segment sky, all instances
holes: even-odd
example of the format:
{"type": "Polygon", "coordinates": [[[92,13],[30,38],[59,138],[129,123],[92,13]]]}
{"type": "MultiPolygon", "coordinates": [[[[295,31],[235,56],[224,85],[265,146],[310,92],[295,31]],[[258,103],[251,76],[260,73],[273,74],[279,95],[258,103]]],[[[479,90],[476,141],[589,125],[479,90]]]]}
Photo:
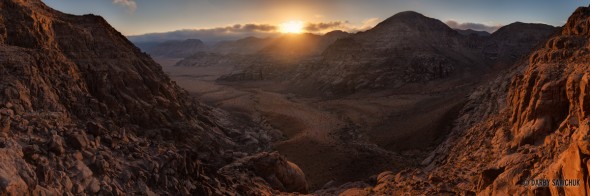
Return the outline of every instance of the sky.
{"type": "Polygon", "coordinates": [[[322,32],[327,30],[338,29],[353,31],[363,30],[373,26],[398,12],[410,10],[419,12],[427,16],[438,19],[456,28],[473,28],[480,30],[493,31],[499,27],[516,21],[525,22],[543,23],[558,26],[563,25],[571,13],[579,6],[588,6],[590,1],[584,0],[41,0],[55,9],[68,13],[81,15],[91,13],[101,15],[118,30],[127,36],[151,33],[193,29],[245,32],[250,31],[281,31],[283,24],[294,21],[304,23],[305,32],[322,32]]]}

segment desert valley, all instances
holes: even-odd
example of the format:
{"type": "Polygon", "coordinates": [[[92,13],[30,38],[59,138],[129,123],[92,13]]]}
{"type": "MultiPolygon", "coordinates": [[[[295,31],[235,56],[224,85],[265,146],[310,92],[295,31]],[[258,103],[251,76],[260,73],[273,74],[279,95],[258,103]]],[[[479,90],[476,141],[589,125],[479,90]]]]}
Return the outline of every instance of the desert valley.
{"type": "Polygon", "coordinates": [[[561,27],[537,23],[515,22],[501,26],[492,32],[452,28],[449,24],[415,11],[397,12],[370,28],[354,31],[333,30],[323,33],[299,32],[303,28],[291,23],[285,32],[266,37],[248,36],[233,39],[209,41],[194,37],[185,39],[155,40],[165,34],[123,35],[101,16],[67,14],[53,9],[40,0],[0,0],[0,195],[393,195],[587,195],[590,191],[590,123],[588,102],[590,7],[578,7],[561,27]],[[531,180],[573,180],[572,186],[526,184],[531,180]]]}
{"type": "Polygon", "coordinates": [[[317,189],[331,185],[367,179],[386,170],[396,171],[418,166],[451,130],[454,121],[466,101],[468,96],[478,85],[523,57],[526,53],[557,29],[547,25],[514,23],[489,35],[463,34],[448,27],[444,23],[415,12],[404,12],[395,15],[369,31],[353,35],[338,31],[324,35],[294,34],[272,39],[247,38],[208,47],[204,44],[188,47],[186,43],[195,40],[188,40],[174,44],[166,43],[145,49],[163,66],[163,70],[184,89],[208,105],[220,108],[269,128],[274,149],[303,169],[311,189],[317,189]],[[167,53],[181,54],[199,50],[194,54],[181,59],[167,53]]]}

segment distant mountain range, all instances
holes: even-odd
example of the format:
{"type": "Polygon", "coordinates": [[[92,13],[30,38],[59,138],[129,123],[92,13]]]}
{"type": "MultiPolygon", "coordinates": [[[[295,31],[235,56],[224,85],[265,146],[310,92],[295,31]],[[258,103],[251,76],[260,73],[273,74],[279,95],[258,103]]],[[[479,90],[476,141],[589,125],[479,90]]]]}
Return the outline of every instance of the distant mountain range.
{"type": "Polygon", "coordinates": [[[458,29],[453,29],[455,30],[459,33],[463,35],[470,36],[470,35],[479,36],[488,36],[492,34],[486,31],[478,31],[470,29],[464,29],[466,30],[458,29]]]}
{"type": "Polygon", "coordinates": [[[179,30],[170,32],[156,33],[151,33],[140,35],[134,35],[128,36],[128,39],[134,43],[142,45],[154,45],[168,41],[180,41],[190,39],[199,39],[208,44],[214,44],[225,41],[231,41],[241,39],[247,37],[259,37],[263,38],[268,37],[276,37],[282,35],[277,32],[257,31],[253,31],[243,32],[238,29],[236,30],[240,32],[227,33],[228,28],[234,28],[232,27],[223,27],[225,28],[203,29],[191,29],[179,30]]]}
{"type": "Polygon", "coordinates": [[[153,45],[143,45],[139,44],[138,47],[152,55],[158,57],[158,56],[176,58],[184,58],[200,52],[208,50],[208,46],[200,40],[196,39],[188,39],[183,41],[168,41],[160,43],[153,45]]]}
{"type": "Polygon", "coordinates": [[[436,80],[443,82],[459,82],[464,79],[477,78],[495,70],[499,70],[511,65],[558,28],[542,24],[527,24],[518,22],[504,26],[491,34],[482,31],[452,29],[442,22],[415,12],[407,11],[395,15],[385,20],[370,30],[353,34],[340,31],[334,31],[324,35],[304,34],[285,35],[272,38],[263,38],[249,37],[233,41],[226,41],[211,45],[203,44],[197,40],[171,41],[144,49],[153,56],[185,58],[176,65],[183,66],[234,66],[235,70],[232,74],[221,77],[220,80],[230,81],[243,80],[262,80],[277,79],[293,81],[294,85],[305,86],[336,94],[349,93],[364,89],[399,88],[412,83],[423,83],[436,80]]]}
{"type": "MultiPolygon", "coordinates": [[[[423,83],[431,81],[452,82],[471,81],[495,70],[499,70],[511,65],[526,54],[541,41],[558,29],[549,25],[535,24],[513,23],[502,28],[490,35],[474,34],[465,35],[465,31],[459,32],[449,27],[444,23],[438,20],[426,17],[416,12],[402,12],[391,17],[367,31],[339,37],[323,51],[302,63],[286,68],[282,66],[272,67],[273,63],[258,64],[247,67],[239,66],[242,71],[220,78],[225,80],[278,79],[291,81],[297,85],[307,86],[338,94],[344,94],[366,89],[400,88],[410,83],[423,83]]],[[[191,64],[182,63],[186,66],[191,64]]]]}

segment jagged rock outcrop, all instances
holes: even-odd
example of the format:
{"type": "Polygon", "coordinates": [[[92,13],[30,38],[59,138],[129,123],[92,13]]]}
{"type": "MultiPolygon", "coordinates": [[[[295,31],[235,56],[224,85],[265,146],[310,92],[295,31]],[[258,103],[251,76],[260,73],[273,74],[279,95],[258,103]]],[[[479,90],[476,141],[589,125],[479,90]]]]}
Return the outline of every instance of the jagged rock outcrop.
{"type": "Polygon", "coordinates": [[[405,193],[432,195],[436,194],[493,195],[588,195],[589,186],[588,157],[590,157],[590,147],[588,138],[589,122],[587,102],[589,100],[587,91],[590,54],[588,52],[590,32],[590,7],[581,7],[576,10],[562,29],[531,53],[529,57],[488,84],[484,85],[472,94],[449,137],[423,162],[424,168],[404,171],[397,174],[383,174],[383,179],[374,186],[367,189],[350,189],[360,195],[405,193]],[[536,184],[532,180],[546,180],[536,184]]]}
{"type": "MultiPolygon", "coordinates": [[[[2,0],[0,4],[0,194],[15,195],[66,195],[77,194],[122,195],[141,194],[187,195],[256,194],[267,195],[278,193],[265,181],[233,181],[217,170],[236,160],[268,149],[270,140],[263,129],[246,120],[234,118],[222,111],[206,107],[195,101],[164,74],[161,67],[114,29],[102,17],[91,15],[77,16],[60,13],[48,7],[39,0],[2,0]],[[258,187],[245,190],[236,187],[258,187]]],[[[241,169],[232,173],[248,172],[241,169]]]]}

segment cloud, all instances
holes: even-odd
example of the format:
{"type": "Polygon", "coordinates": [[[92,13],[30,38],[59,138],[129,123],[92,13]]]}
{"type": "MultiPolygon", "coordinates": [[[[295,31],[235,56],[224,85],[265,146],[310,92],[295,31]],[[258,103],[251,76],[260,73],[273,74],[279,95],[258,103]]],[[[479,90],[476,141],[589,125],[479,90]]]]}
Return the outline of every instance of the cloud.
{"type": "MultiPolygon", "coordinates": [[[[262,38],[267,37],[271,37],[280,35],[279,26],[270,24],[238,24],[212,28],[200,29],[187,29],[161,33],[151,33],[142,35],[128,36],[130,40],[136,43],[153,43],[174,40],[199,39],[207,43],[212,43],[229,40],[235,40],[251,36],[262,38]]],[[[341,30],[349,32],[353,32],[364,31],[374,27],[380,20],[377,18],[370,18],[357,25],[352,24],[347,21],[335,21],[312,23],[306,23],[303,28],[306,32],[320,34],[335,30],[341,30]]]]}
{"type": "Polygon", "coordinates": [[[239,39],[250,36],[261,37],[266,37],[273,36],[278,34],[278,26],[267,24],[236,24],[230,26],[202,29],[187,29],[161,33],[153,33],[127,37],[134,42],[161,42],[171,40],[199,39],[205,42],[209,42],[209,43],[227,40],[232,40],[239,39]]]}
{"type": "Polygon", "coordinates": [[[335,30],[341,30],[349,32],[354,32],[365,31],[370,29],[376,26],[381,20],[378,18],[370,18],[363,21],[359,24],[352,24],[348,21],[335,21],[315,23],[308,23],[304,26],[305,31],[313,33],[324,33],[335,30]]]}
{"type": "MultiPolygon", "coordinates": [[[[338,21],[334,22],[322,23],[318,23],[317,27],[326,27],[327,29],[334,30],[340,30],[353,33],[368,30],[374,27],[380,22],[381,22],[381,19],[377,18],[370,18],[362,21],[361,23],[357,24],[351,24],[351,23],[347,21],[341,22],[338,21]]],[[[325,32],[327,31],[322,31],[325,32]]]]}
{"type": "Polygon", "coordinates": [[[112,0],[113,4],[115,4],[127,7],[131,12],[133,12],[137,9],[137,5],[135,1],[133,0],[112,0]]]}
{"type": "Polygon", "coordinates": [[[370,18],[365,20],[364,20],[360,27],[358,27],[357,26],[356,31],[365,31],[370,29],[376,26],[377,24],[381,22],[381,19],[377,18],[370,18]]]}
{"type": "Polygon", "coordinates": [[[243,25],[237,24],[230,27],[228,27],[224,28],[228,31],[233,32],[256,32],[254,31],[263,32],[270,32],[275,31],[279,28],[278,27],[274,25],[264,24],[247,24],[243,25]]]}
{"type": "Polygon", "coordinates": [[[469,22],[465,23],[460,23],[454,20],[449,20],[445,22],[448,26],[454,29],[459,29],[463,30],[470,29],[478,31],[486,31],[490,33],[492,33],[502,27],[502,25],[498,25],[492,26],[484,24],[478,23],[473,23],[469,22]]]}
{"type": "Polygon", "coordinates": [[[307,23],[304,28],[305,31],[310,32],[325,32],[325,31],[341,29],[346,25],[349,23],[346,21],[334,21],[330,22],[312,23],[307,23]]]}

